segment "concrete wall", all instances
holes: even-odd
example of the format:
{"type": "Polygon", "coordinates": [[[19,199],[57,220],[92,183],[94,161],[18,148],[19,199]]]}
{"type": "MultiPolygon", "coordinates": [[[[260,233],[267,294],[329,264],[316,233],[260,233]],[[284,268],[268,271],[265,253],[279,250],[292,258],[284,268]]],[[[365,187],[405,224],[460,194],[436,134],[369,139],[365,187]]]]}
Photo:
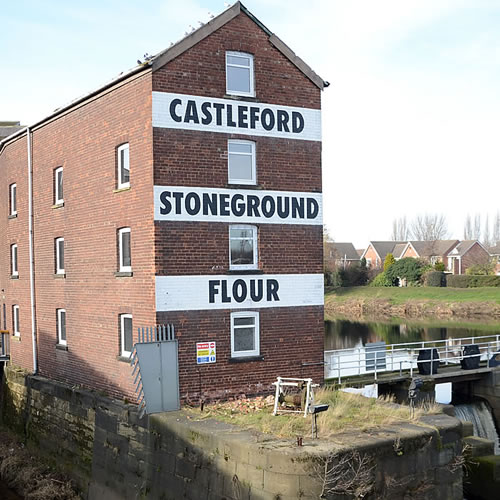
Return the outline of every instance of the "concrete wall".
{"type": "MultiPolygon", "coordinates": [[[[363,480],[354,481],[354,489],[369,485],[365,499],[381,498],[462,499],[462,470],[456,458],[461,454],[461,424],[454,418],[443,415],[425,417],[421,425],[404,423],[366,433],[353,432],[335,436],[335,442],[313,441],[306,436],[303,447],[296,446],[294,439],[282,440],[215,421],[196,421],[182,412],[166,413],[138,419],[135,407],[40,377],[27,375],[22,370],[7,367],[3,384],[2,419],[35,446],[70,472],[82,490],[84,498],[114,500],[144,498],[172,500],[182,499],[273,500],[318,498],[322,491],[325,460],[331,453],[340,452],[341,456],[351,457],[353,448],[368,459],[363,480]]],[[[337,488],[349,475],[345,467],[337,475],[337,488]]],[[[331,493],[324,497],[339,500],[355,497],[331,493]]]]}

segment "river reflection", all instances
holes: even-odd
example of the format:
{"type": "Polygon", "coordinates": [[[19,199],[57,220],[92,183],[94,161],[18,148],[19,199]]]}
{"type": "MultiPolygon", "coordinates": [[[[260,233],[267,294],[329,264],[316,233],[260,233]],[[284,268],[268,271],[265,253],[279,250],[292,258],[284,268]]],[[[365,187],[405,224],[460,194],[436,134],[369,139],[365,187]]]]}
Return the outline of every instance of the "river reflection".
{"type": "Polygon", "coordinates": [[[339,319],[325,321],[325,350],[330,350],[352,348],[363,346],[367,343],[383,341],[387,344],[406,343],[420,341],[445,340],[449,338],[459,338],[500,334],[500,324],[436,324],[397,322],[386,323],[382,322],[358,322],[339,319]]]}

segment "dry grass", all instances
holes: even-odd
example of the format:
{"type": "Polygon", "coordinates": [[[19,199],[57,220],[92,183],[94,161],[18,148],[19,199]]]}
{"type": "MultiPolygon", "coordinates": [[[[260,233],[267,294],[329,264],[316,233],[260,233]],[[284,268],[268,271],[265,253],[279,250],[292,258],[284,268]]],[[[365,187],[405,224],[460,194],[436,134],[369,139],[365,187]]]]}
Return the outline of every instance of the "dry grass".
{"type": "MultiPolygon", "coordinates": [[[[399,422],[417,421],[419,417],[424,414],[440,412],[439,406],[418,407],[412,416],[408,407],[397,405],[387,399],[375,399],[331,389],[323,389],[316,392],[315,398],[316,404],[323,403],[329,404],[329,410],[318,415],[318,436],[326,439],[340,432],[351,430],[367,430],[399,422]]],[[[200,413],[199,409],[187,409],[188,418],[197,419],[212,418],[237,425],[247,429],[253,429],[266,433],[285,438],[306,435],[311,432],[311,415],[304,419],[303,414],[288,414],[275,416],[271,415],[273,410],[271,398],[253,400],[248,400],[224,403],[217,403],[205,406],[205,411],[200,413]]]]}

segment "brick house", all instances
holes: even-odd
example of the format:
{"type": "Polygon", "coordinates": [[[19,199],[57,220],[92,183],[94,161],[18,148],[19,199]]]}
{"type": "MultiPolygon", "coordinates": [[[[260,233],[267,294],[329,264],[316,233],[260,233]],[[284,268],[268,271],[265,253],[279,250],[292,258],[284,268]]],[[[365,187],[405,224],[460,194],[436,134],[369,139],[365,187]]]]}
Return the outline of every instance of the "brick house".
{"type": "Polygon", "coordinates": [[[487,249],[477,240],[464,240],[454,247],[452,251],[447,254],[448,260],[447,270],[453,274],[465,274],[468,267],[473,265],[484,264],[491,260],[491,256],[487,249]]]}
{"type": "Polygon", "coordinates": [[[459,244],[459,240],[435,240],[433,241],[408,241],[400,257],[401,258],[411,257],[423,259],[433,265],[439,262],[443,262],[446,266],[449,253],[459,244]]]}
{"type": "Polygon", "coordinates": [[[77,100],[0,143],[0,238],[0,325],[11,331],[11,363],[57,380],[102,390],[113,396],[132,398],[134,391],[128,359],[137,327],[168,323],[175,325],[179,348],[179,385],[183,400],[264,392],[278,375],[310,377],[321,383],[323,376],[323,268],[321,176],[321,90],[328,85],[239,2],[173,46],[93,92],[77,100]],[[196,342],[217,342],[217,362],[197,365],[196,342]]]}
{"type": "Polygon", "coordinates": [[[495,264],[495,273],[496,275],[500,275],[500,243],[498,243],[494,246],[489,248],[489,252],[493,259],[495,264]]]}
{"type": "Polygon", "coordinates": [[[366,258],[367,266],[369,267],[377,269],[383,268],[384,261],[387,254],[392,253],[395,258],[399,259],[405,247],[407,242],[399,241],[370,241],[368,246],[361,256],[361,258],[366,258]]]}
{"type": "Polygon", "coordinates": [[[340,242],[326,242],[325,247],[325,260],[333,264],[337,268],[346,268],[352,265],[359,265],[361,260],[359,255],[352,243],[348,242],[344,243],[340,242]]]}

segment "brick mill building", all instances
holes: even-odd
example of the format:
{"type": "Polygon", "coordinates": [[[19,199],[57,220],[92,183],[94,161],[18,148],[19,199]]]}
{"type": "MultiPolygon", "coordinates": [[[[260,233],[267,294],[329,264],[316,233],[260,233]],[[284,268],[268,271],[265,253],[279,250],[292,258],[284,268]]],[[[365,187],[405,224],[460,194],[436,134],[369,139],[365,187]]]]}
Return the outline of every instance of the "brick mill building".
{"type": "Polygon", "coordinates": [[[319,383],[323,377],[323,307],[321,161],[321,91],[327,84],[241,4],[237,3],[165,51],[37,123],[0,142],[0,236],[0,327],[9,331],[11,363],[46,377],[103,391],[115,397],[132,397],[135,391],[128,359],[138,327],[167,323],[174,325],[178,341],[180,395],[184,400],[266,392],[277,376],[311,377],[319,383]],[[198,364],[196,343],[216,342],[216,361],[198,364]]]}

